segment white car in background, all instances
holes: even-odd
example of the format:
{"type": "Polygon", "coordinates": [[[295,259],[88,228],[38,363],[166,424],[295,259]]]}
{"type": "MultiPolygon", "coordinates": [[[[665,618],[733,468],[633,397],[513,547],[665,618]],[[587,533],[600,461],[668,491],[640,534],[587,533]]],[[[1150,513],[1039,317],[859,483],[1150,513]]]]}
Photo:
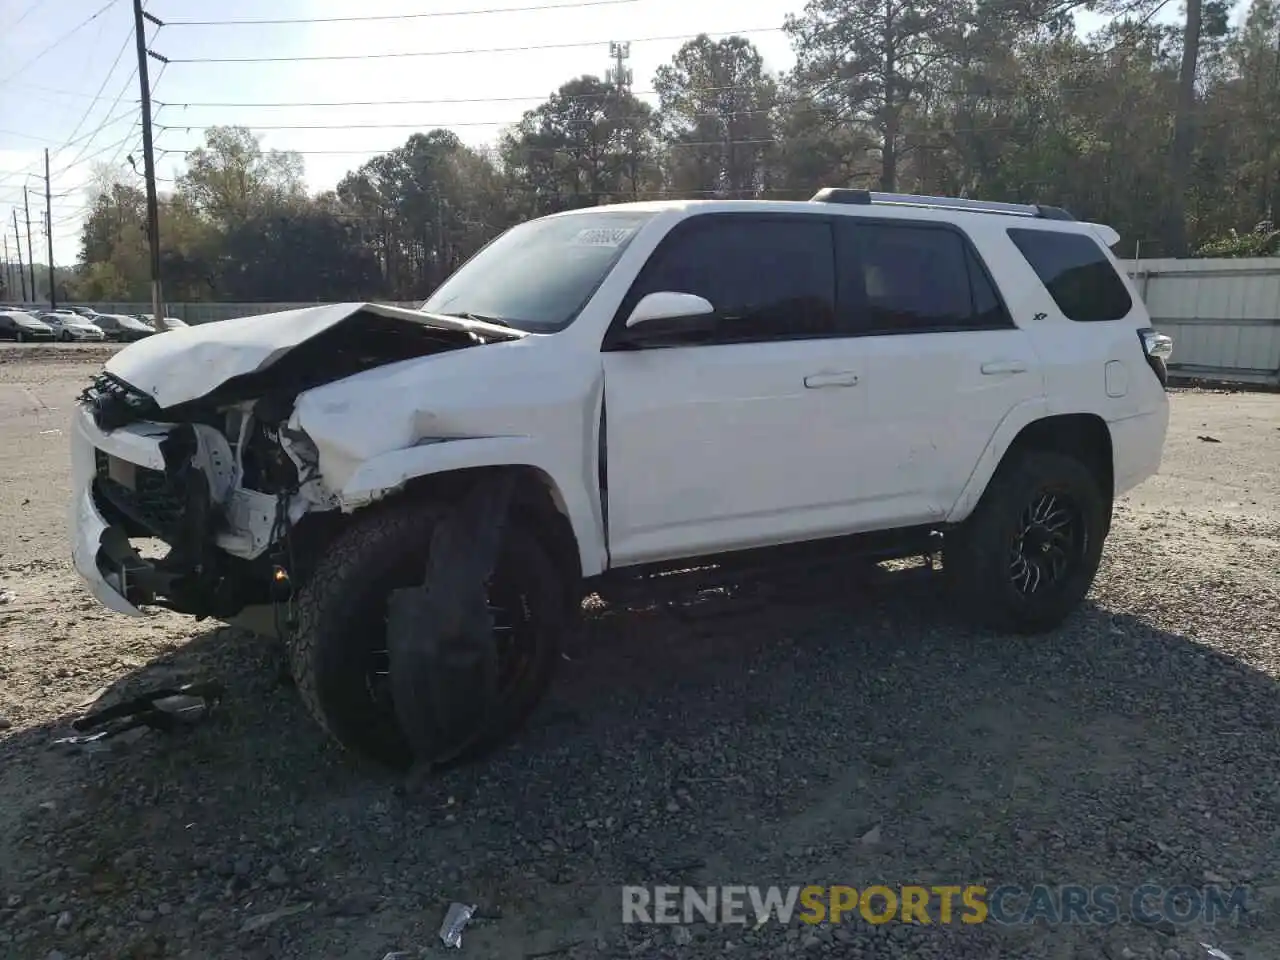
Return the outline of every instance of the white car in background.
{"type": "Polygon", "coordinates": [[[64,342],[100,342],[106,339],[104,331],[89,320],[75,312],[58,310],[39,314],[38,318],[51,327],[57,339],[64,342]]]}

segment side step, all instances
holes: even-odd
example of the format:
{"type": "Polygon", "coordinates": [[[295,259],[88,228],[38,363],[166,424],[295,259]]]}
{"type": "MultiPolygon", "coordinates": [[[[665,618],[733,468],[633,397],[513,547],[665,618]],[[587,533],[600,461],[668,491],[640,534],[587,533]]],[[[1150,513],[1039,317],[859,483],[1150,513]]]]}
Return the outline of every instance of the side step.
{"type": "Polygon", "coordinates": [[[942,533],[932,528],[914,528],[882,534],[864,534],[805,543],[755,549],[713,556],[613,570],[585,582],[584,587],[610,602],[669,601],[710,590],[744,587],[755,582],[793,577],[820,578],[850,574],[865,582],[899,575],[873,569],[875,563],[921,556],[929,561],[923,572],[931,572],[933,555],[941,549],[942,533]]]}

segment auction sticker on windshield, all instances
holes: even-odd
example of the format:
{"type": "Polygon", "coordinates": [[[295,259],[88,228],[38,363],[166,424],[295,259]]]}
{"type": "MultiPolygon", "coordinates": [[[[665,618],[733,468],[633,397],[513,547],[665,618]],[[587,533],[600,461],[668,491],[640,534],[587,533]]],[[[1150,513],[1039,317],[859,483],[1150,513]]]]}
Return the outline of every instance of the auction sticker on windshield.
{"type": "Polygon", "coordinates": [[[634,228],[589,228],[581,231],[572,238],[571,243],[577,245],[608,246],[617,246],[624,242],[634,232],[634,228]]]}

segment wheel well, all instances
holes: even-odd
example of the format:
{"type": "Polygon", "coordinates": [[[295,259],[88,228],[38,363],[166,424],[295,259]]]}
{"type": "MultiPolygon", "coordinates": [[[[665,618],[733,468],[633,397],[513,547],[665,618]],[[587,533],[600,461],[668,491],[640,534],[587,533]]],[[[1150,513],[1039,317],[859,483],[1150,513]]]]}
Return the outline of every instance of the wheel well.
{"type": "Polygon", "coordinates": [[[561,494],[553,479],[540,469],[525,464],[468,468],[411,478],[400,493],[387,499],[393,501],[404,498],[425,499],[447,503],[457,501],[481,475],[501,471],[513,471],[518,475],[513,499],[513,511],[525,521],[538,529],[549,551],[562,571],[574,605],[580,602],[582,572],[579,546],[561,494]]]}
{"type": "Polygon", "coordinates": [[[1002,465],[1012,462],[1022,452],[1032,450],[1058,453],[1074,457],[1086,465],[1094,475],[1106,500],[1109,505],[1114,495],[1113,449],[1109,428],[1102,418],[1093,414],[1069,414],[1049,417],[1028,424],[1014,439],[1002,460],[1002,465]]]}

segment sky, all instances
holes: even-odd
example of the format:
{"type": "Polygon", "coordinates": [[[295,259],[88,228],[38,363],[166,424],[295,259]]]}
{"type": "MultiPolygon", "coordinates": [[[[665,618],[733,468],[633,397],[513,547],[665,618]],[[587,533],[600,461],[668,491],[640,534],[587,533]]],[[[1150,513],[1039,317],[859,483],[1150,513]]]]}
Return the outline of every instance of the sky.
{"type": "MultiPolygon", "coordinates": [[[[311,191],[327,189],[370,157],[400,145],[414,132],[444,126],[472,145],[485,145],[568,80],[586,73],[601,75],[610,67],[609,41],[629,41],[634,92],[651,103],[652,74],[692,35],[742,33],[756,44],[771,71],[789,69],[795,60],[780,28],[786,14],[802,12],[801,0],[275,0],[146,0],[145,9],[166,25],[148,25],[148,46],[172,62],[149,61],[159,188],[163,195],[210,125],[245,125],[261,137],[263,148],[302,151],[311,191]],[[351,18],[386,17],[378,20],[243,25],[195,24],[182,21],[351,18]],[[247,63],[190,61],[244,58],[312,58],[337,56],[343,59],[247,63]],[[384,101],[441,101],[463,98],[476,102],[388,104],[384,101]],[[375,105],[307,106],[356,101],[375,105]]],[[[0,229],[14,258],[13,209],[26,247],[23,185],[28,187],[36,262],[47,262],[44,226],[44,149],[50,150],[54,261],[59,267],[75,264],[90,182],[100,164],[133,178],[129,157],[143,170],[132,0],[0,0],[0,229]]]]}

